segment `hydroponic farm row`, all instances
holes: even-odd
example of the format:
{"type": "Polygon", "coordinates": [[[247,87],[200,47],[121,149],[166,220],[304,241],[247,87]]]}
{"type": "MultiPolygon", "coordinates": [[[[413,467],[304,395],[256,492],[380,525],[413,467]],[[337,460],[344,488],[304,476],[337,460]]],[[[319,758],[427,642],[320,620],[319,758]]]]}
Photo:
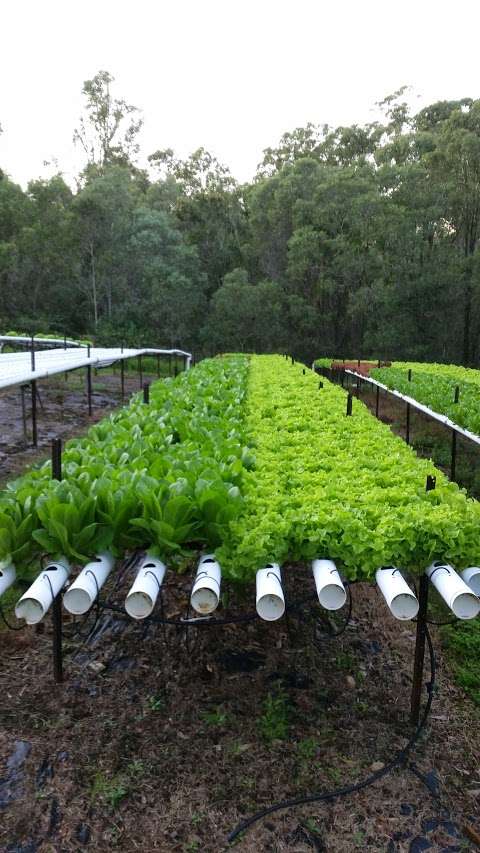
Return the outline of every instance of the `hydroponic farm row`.
{"type": "Polygon", "coordinates": [[[279,356],[230,356],[202,362],[196,369],[175,379],[154,384],[149,407],[137,398],[129,406],[92,428],[86,437],[69,442],[64,453],[62,482],[52,480],[49,461],[8,486],[0,498],[0,566],[15,565],[21,576],[32,577],[38,569],[37,560],[43,553],[81,563],[106,550],[118,557],[134,549],[147,549],[176,568],[201,549],[215,550],[226,577],[246,582],[266,563],[327,556],[340,562],[348,578],[369,578],[379,566],[395,564],[420,573],[432,559],[446,560],[462,567],[480,562],[480,504],[470,499],[427,460],[421,460],[355,399],[351,418],[346,416],[344,391],[326,381],[320,390],[316,375],[279,356]],[[436,490],[425,491],[426,475],[436,474],[436,490]]]}
{"type": "MultiPolygon", "coordinates": [[[[431,363],[405,362],[393,362],[391,366],[373,367],[369,371],[369,375],[389,388],[416,400],[437,413],[448,417],[451,421],[480,436],[480,371],[455,365],[447,365],[431,363]]],[[[318,367],[330,367],[334,361],[328,358],[321,358],[316,361],[318,367]]]]}

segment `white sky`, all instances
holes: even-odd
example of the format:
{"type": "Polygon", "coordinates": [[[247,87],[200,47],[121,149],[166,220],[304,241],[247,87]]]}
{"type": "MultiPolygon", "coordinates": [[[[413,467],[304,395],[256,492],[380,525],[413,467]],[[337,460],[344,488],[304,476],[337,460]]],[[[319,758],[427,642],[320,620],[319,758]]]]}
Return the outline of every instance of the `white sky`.
{"type": "Polygon", "coordinates": [[[373,104],[405,83],[414,86],[413,104],[418,108],[434,100],[480,95],[480,66],[478,44],[480,5],[477,0],[412,0],[287,0],[66,0],[0,0],[0,123],[5,131],[0,138],[0,166],[24,187],[30,178],[53,174],[42,162],[54,158],[69,180],[83,165],[80,151],[73,147],[72,134],[82,109],[82,83],[103,68],[116,77],[114,93],[141,108],[146,122],[140,141],[144,158],[158,148],[171,147],[182,157],[202,145],[228,165],[239,180],[251,179],[265,147],[276,144],[283,132],[310,122],[334,125],[373,120],[373,104]]]}

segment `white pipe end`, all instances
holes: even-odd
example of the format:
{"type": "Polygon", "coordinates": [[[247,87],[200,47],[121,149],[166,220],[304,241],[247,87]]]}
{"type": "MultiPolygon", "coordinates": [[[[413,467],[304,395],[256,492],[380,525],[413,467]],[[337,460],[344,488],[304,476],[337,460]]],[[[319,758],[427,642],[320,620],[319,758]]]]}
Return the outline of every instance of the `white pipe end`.
{"type": "Polygon", "coordinates": [[[258,570],[256,574],[256,607],[258,615],[265,621],[274,621],[282,617],[285,611],[285,603],[281,579],[281,573],[280,566],[275,563],[270,563],[263,569],[258,570]]]}
{"type": "Polygon", "coordinates": [[[15,568],[12,564],[0,569],[0,596],[8,590],[12,586],[15,581],[16,577],[16,572],[15,568]]]}
{"type": "Polygon", "coordinates": [[[66,592],[63,598],[63,602],[65,609],[73,615],[84,615],[92,606],[114,565],[114,559],[112,554],[108,552],[96,555],[95,559],[90,562],[85,566],[76,579],[66,592]]]}
{"type": "Polygon", "coordinates": [[[221,573],[221,568],[216,559],[214,554],[208,554],[201,557],[199,562],[195,579],[192,590],[190,601],[192,608],[198,613],[202,615],[207,615],[215,611],[218,606],[220,599],[221,573]]]}
{"type": "Polygon", "coordinates": [[[166,571],[166,567],[164,563],[157,558],[152,556],[147,553],[138,571],[135,581],[126,597],[125,604],[125,608],[128,615],[138,620],[147,618],[153,611],[166,571]]]}
{"type": "Polygon", "coordinates": [[[453,613],[458,619],[467,620],[475,618],[480,612],[480,599],[457,573],[451,565],[442,563],[441,561],[434,561],[426,570],[426,574],[453,613]]]}
{"type": "Polygon", "coordinates": [[[480,567],[469,567],[462,572],[461,576],[463,580],[472,591],[475,595],[480,596],[480,567]]]}
{"type": "Polygon", "coordinates": [[[397,619],[402,621],[414,619],[417,616],[419,608],[419,603],[417,598],[408,585],[398,569],[393,566],[379,568],[376,573],[376,582],[393,616],[397,619]]]}
{"type": "Polygon", "coordinates": [[[45,567],[18,602],[15,608],[15,614],[18,619],[24,619],[28,625],[37,624],[47,613],[54,599],[60,592],[67,580],[71,568],[66,558],[62,557],[58,562],[51,563],[45,567]]]}
{"type": "Polygon", "coordinates": [[[312,561],[312,568],[318,597],[320,605],[328,610],[334,611],[343,607],[348,596],[335,564],[332,560],[324,559],[316,559],[312,561]]]}

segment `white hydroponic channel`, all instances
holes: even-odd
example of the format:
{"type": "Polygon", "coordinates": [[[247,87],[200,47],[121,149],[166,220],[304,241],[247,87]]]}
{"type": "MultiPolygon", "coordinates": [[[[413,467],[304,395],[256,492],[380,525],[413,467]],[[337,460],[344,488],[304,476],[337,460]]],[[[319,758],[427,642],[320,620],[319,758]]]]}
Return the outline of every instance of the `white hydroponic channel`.
{"type": "Polygon", "coordinates": [[[32,361],[31,352],[7,353],[0,353],[0,389],[23,384],[42,379],[52,375],[73,370],[90,365],[96,367],[106,367],[117,361],[144,355],[179,355],[186,358],[186,368],[190,368],[192,355],[185,351],[177,349],[154,349],[150,348],[140,349],[114,348],[95,348],[91,347],[89,357],[86,348],[64,349],[57,349],[35,352],[35,370],[32,370],[32,361]]]}

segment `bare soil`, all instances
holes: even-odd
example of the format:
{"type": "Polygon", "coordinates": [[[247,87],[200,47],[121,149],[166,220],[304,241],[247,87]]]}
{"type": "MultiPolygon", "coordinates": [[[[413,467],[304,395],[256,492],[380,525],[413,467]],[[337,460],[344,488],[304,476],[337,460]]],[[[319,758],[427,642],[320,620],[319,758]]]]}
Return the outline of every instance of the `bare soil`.
{"type": "MultiPolygon", "coordinates": [[[[362,779],[391,759],[411,735],[409,712],[415,626],[394,621],[375,588],[355,584],[353,618],[343,635],[333,640],[330,625],[317,605],[273,624],[255,622],[195,629],[168,628],[165,635],[159,625],[132,623],[118,613],[103,611],[92,639],[70,638],[73,622],[66,623],[65,683],[53,685],[50,622],[40,634],[31,628],[1,634],[0,715],[0,841],[4,853],[44,851],[198,851],[214,853],[228,849],[226,837],[244,816],[284,798],[337,788],[362,779]]],[[[480,834],[479,714],[453,684],[438,648],[438,679],[431,717],[412,758],[424,782],[407,767],[398,769],[365,790],[329,802],[296,807],[271,815],[254,826],[235,843],[238,850],[304,853],[311,851],[446,851],[478,849],[465,833],[480,834]]],[[[166,613],[176,617],[186,614],[191,578],[168,575],[164,595],[166,613]]],[[[284,571],[288,602],[314,593],[309,569],[298,565],[284,571]]],[[[222,615],[253,612],[254,588],[236,591],[226,584],[227,602],[222,615]]],[[[134,569],[116,574],[117,589],[108,592],[121,604],[134,575],[134,569]]]]}

